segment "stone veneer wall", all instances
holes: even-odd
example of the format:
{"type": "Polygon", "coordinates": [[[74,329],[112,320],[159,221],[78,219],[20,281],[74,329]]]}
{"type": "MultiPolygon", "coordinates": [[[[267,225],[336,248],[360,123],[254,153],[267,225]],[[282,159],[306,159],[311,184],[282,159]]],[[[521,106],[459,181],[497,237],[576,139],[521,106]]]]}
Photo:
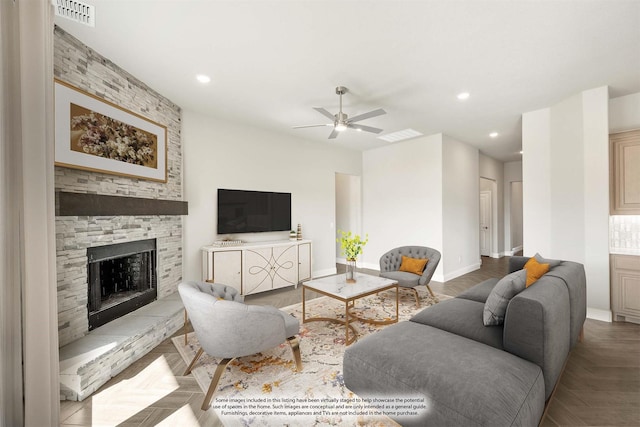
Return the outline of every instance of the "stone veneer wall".
{"type": "MultiPolygon", "coordinates": [[[[57,26],[54,31],[54,74],[56,78],[138,114],[167,127],[167,182],[165,183],[60,167],[55,169],[55,186],[57,191],[61,191],[171,200],[182,200],[182,154],[180,133],[181,123],[181,111],[179,107],[57,26]]],[[[63,346],[80,338],[88,333],[87,293],[87,247],[151,238],[157,238],[158,266],[158,298],[162,298],[176,291],[182,276],[182,216],[145,216],[102,216],[90,217],[66,216],[56,217],[56,236],[59,345],[63,346]]]]}

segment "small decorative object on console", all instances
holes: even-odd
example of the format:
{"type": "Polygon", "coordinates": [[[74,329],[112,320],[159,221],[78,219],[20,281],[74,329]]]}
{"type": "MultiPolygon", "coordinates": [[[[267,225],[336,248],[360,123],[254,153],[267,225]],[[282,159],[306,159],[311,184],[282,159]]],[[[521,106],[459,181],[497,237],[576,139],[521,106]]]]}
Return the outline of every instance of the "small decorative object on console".
{"type": "Polygon", "coordinates": [[[220,247],[227,246],[233,246],[242,244],[244,242],[241,240],[218,240],[214,242],[213,242],[212,246],[216,246],[220,247]]]}
{"type": "Polygon", "coordinates": [[[302,233],[301,226],[299,223],[297,226],[297,240],[302,240],[302,233]]]}
{"type": "Polygon", "coordinates": [[[297,240],[298,239],[297,235],[298,236],[297,232],[295,230],[291,230],[290,233],[290,237],[289,239],[293,241],[297,240]]]}

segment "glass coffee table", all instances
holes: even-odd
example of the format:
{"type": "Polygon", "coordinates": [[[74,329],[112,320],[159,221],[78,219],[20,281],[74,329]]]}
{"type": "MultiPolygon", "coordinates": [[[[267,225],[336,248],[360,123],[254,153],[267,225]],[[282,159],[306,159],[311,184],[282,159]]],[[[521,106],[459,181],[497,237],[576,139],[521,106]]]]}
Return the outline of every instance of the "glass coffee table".
{"type": "Polygon", "coordinates": [[[361,273],[356,273],[356,283],[346,283],[346,275],[342,274],[324,277],[302,283],[302,318],[303,323],[315,321],[325,321],[343,324],[345,328],[345,344],[349,345],[357,339],[357,333],[350,321],[352,319],[377,325],[384,325],[398,322],[399,314],[399,294],[398,283],[393,280],[361,273]],[[380,320],[358,317],[350,311],[355,305],[355,300],[384,291],[395,288],[396,302],[396,317],[391,319],[380,320]],[[327,317],[306,317],[306,290],[313,291],[345,303],[345,315],[344,320],[327,317]]]}

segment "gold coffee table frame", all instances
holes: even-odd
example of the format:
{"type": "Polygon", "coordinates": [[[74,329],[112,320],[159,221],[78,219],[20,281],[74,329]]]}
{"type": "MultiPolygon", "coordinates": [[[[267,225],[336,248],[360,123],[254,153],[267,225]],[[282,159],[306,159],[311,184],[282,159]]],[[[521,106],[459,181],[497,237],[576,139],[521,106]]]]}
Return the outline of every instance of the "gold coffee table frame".
{"type": "Polygon", "coordinates": [[[302,283],[302,318],[303,323],[318,321],[325,321],[345,325],[345,345],[349,345],[357,339],[358,333],[350,322],[350,319],[376,325],[385,325],[399,322],[399,290],[398,283],[388,279],[357,273],[355,284],[346,283],[346,278],[344,274],[317,279],[302,283]],[[360,317],[351,312],[355,305],[355,300],[381,292],[395,288],[396,302],[396,315],[393,319],[379,320],[360,317]],[[345,303],[345,320],[328,317],[306,317],[306,289],[345,303]],[[351,338],[349,331],[353,332],[351,338]]]}

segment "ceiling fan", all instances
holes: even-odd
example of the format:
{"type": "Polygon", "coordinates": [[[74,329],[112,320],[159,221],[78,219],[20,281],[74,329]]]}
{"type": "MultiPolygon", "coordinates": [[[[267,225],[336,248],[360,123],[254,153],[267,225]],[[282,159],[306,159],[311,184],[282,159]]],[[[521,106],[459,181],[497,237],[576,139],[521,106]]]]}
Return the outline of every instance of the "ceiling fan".
{"type": "Polygon", "coordinates": [[[382,109],[378,109],[349,118],[347,114],[342,112],[342,95],[348,91],[347,87],[339,86],[336,89],[336,94],[338,94],[340,98],[340,109],[338,113],[334,115],[322,107],[314,107],[315,110],[332,120],[332,123],[326,124],[322,124],[295,126],[293,127],[294,129],[301,128],[328,126],[333,126],[333,129],[328,138],[329,139],[333,139],[337,137],[339,133],[349,128],[379,134],[383,129],[357,124],[354,123],[362,120],[382,115],[387,113],[382,109]]]}

